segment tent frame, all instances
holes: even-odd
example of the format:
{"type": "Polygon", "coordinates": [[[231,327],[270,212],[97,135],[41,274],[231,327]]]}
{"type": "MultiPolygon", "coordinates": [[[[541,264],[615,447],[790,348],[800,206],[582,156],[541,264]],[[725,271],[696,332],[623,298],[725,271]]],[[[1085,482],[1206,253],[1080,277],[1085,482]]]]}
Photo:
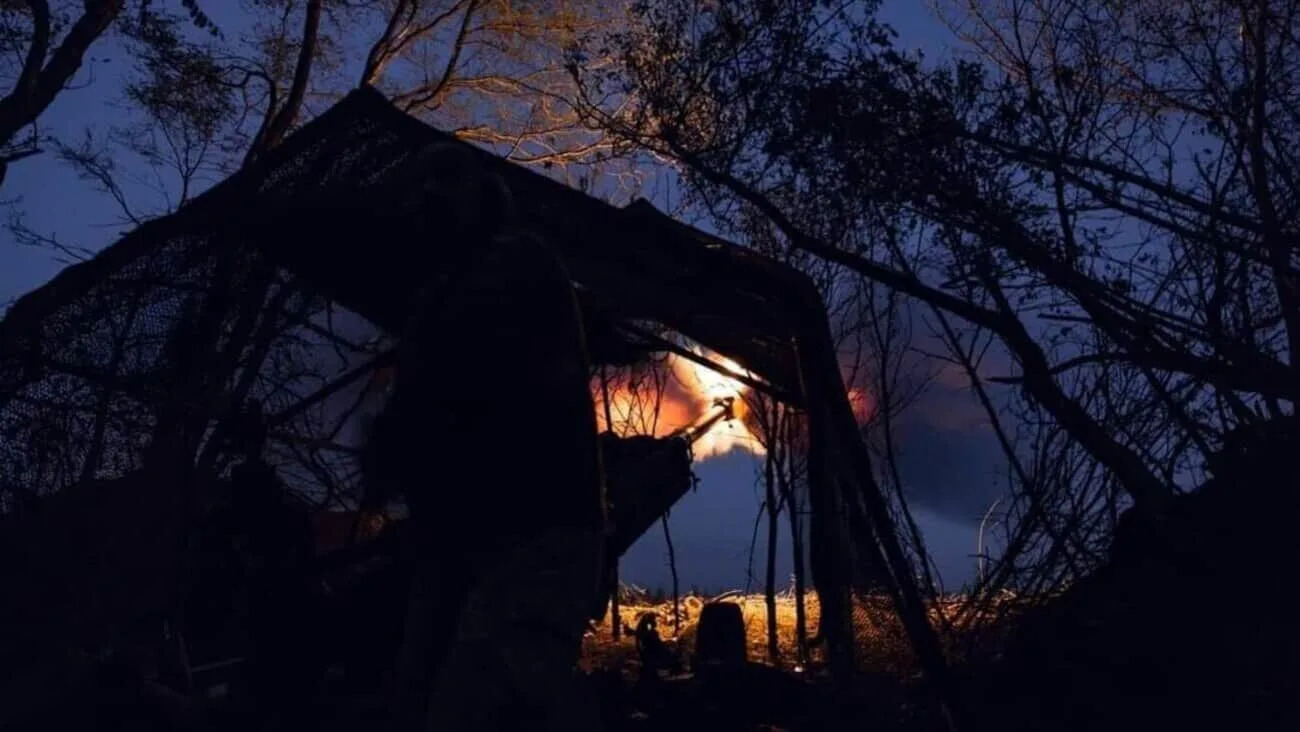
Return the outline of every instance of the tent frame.
{"type": "MultiPolygon", "coordinates": [[[[356,215],[357,206],[345,212],[336,205],[345,200],[375,202],[394,198],[422,175],[417,168],[385,179],[381,167],[399,171],[412,152],[434,145],[462,145],[511,191],[520,225],[545,239],[566,263],[585,303],[615,323],[655,321],[737,362],[756,376],[753,385],[805,411],[808,425],[813,583],[822,599],[824,636],[833,673],[844,677],[853,666],[848,546],[887,586],[921,663],[952,717],[955,694],[937,638],[897,532],[843,385],[823,299],[812,281],[795,269],[677,222],[640,200],[621,209],[461,142],[397,110],[376,90],[362,87],[297,131],[278,148],[185,205],[177,213],[143,224],[94,258],[67,268],[47,284],[17,301],[0,324],[0,357],[32,353],[21,379],[38,379],[52,366],[39,359],[42,321],[108,273],[156,251],[162,242],[185,237],[235,241],[392,334],[400,329],[422,272],[437,266],[437,246],[412,247],[412,237],[437,237],[427,224],[455,214],[429,199],[403,214],[356,215]],[[336,142],[355,128],[381,130],[392,143],[392,160],[336,142]]],[[[0,408],[13,391],[0,382],[0,408]]],[[[641,338],[646,332],[623,327],[641,338]]]]}

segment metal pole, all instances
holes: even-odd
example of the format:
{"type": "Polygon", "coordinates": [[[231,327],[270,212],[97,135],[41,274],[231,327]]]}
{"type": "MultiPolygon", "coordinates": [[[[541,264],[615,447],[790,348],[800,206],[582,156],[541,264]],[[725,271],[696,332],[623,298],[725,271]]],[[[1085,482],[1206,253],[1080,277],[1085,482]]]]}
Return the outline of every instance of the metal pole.
{"type": "Polygon", "coordinates": [[[986,563],[986,558],[984,553],[983,544],[984,533],[987,522],[1002,499],[1000,498],[992,503],[980,523],[977,538],[977,550],[976,554],[978,565],[978,570],[979,582],[981,586],[985,583],[986,563]]]}

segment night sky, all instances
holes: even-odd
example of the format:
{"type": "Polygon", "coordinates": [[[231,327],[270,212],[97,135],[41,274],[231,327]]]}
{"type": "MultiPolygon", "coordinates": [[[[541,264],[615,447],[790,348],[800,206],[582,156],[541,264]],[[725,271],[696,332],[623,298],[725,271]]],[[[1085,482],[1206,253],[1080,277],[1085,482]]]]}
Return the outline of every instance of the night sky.
{"type": "MultiPolygon", "coordinates": [[[[945,373],[906,417],[902,426],[902,472],[912,504],[948,589],[955,590],[974,576],[977,523],[1001,491],[996,481],[1000,457],[981,410],[957,374],[945,373]]],[[[699,488],[673,510],[670,520],[683,590],[693,587],[710,590],[745,586],[749,546],[761,490],[755,480],[762,463],[751,456],[735,453],[698,464],[699,488]]],[[[13,164],[0,197],[5,204],[0,214],[22,213],[28,226],[67,245],[99,250],[129,228],[116,204],[49,154],[13,164]]],[[[88,124],[110,124],[124,115],[116,105],[122,76],[129,70],[120,50],[111,38],[92,50],[94,83],[63,93],[41,120],[42,132],[78,142],[88,124]]],[[[0,232],[0,301],[5,303],[47,281],[64,265],[47,250],[19,247],[7,230],[0,232]]],[[[918,0],[887,1],[881,16],[898,30],[900,46],[924,49],[931,58],[942,55],[950,35],[918,0]]],[[[669,581],[662,530],[655,528],[633,548],[622,565],[623,580],[649,587],[668,587],[669,581]]],[[[123,169],[122,174],[139,178],[131,186],[133,201],[160,201],[158,189],[138,171],[123,169]]],[[[783,541],[778,575],[783,586],[791,575],[788,544],[783,541]]],[[[224,3],[203,3],[220,24],[223,11],[224,3]]],[[[755,565],[755,587],[761,587],[762,563],[755,565]]],[[[765,555],[760,540],[756,557],[765,555]]]]}

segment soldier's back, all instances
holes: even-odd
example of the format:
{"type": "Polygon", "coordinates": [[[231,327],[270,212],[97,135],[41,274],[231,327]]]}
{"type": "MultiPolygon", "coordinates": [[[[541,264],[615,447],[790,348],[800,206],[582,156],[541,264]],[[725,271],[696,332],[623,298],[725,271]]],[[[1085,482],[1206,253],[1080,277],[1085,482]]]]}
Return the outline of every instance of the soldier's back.
{"type": "Polygon", "coordinates": [[[394,398],[394,408],[405,413],[393,420],[390,433],[407,442],[401,459],[411,461],[403,472],[439,486],[433,503],[452,520],[443,522],[450,538],[471,527],[473,535],[530,533],[555,525],[595,526],[600,519],[594,416],[577,303],[563,266],[541,241],[522,236],[500,238],[476,252],[410,335],[415,341],[394,398]]]}

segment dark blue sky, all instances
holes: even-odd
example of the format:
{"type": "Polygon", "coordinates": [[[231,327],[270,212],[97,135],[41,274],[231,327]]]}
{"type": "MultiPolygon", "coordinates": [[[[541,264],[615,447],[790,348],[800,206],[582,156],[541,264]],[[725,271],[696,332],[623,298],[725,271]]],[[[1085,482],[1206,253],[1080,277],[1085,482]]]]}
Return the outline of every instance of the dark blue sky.
{"type": "MultiPolygon", "coordinates": [[[[947,586],[952,590],[973,577],[976,526],[986,507],[1001,494],[996,486],[997,452],[979,407],[956,376],[946,373],[904,420],[902,430],[903,474],[916,513],[947,586]]],[[[702,485],[673,510],[671,521],[682,587],[727,588],[745,585],[749,544],[759,500],[755,476],[760,462],[742,453],[704,461],[697,469],[702,485]]],[[[45,155],[13,165],[0,196],[6,203],[2,215],[22,214],[29,228],[69,245],[98,250],[128,228],[117,205],[52,156],[45,155]]],[[[92,51],[95,82],[61,95],[41,121],[42,131],[75,144],[89,126],[99,128],[125,119],[117,105],[122,78],[129,68],[119,49],[110,41],[92,51]]],[[[47,282],[63,265],[46,250],[21,247],[6,230],[0,232],[0,303],[47,282]]],[[[932,59],[942,54],[951,36],[919,0],[885,1],[882,17],[898,29],[900,46],[923,48],[932,59]]],[[[663,533],[655,528],[631,550],[622,568],[625,580],[650,587],[669,585],[663,533]]],[[[143,205],[159,200],[155,183],[125,160],[121,172],[129,181],[128,194],[143,205]]],[[[785,581],[791,574],[787,543],[783,537],[778,575],[785,581]]],[[[223,3],[202,3],[205,8],[223,3]]],[[[764,556],[760,541],[757,556],[764,556]]]]}

